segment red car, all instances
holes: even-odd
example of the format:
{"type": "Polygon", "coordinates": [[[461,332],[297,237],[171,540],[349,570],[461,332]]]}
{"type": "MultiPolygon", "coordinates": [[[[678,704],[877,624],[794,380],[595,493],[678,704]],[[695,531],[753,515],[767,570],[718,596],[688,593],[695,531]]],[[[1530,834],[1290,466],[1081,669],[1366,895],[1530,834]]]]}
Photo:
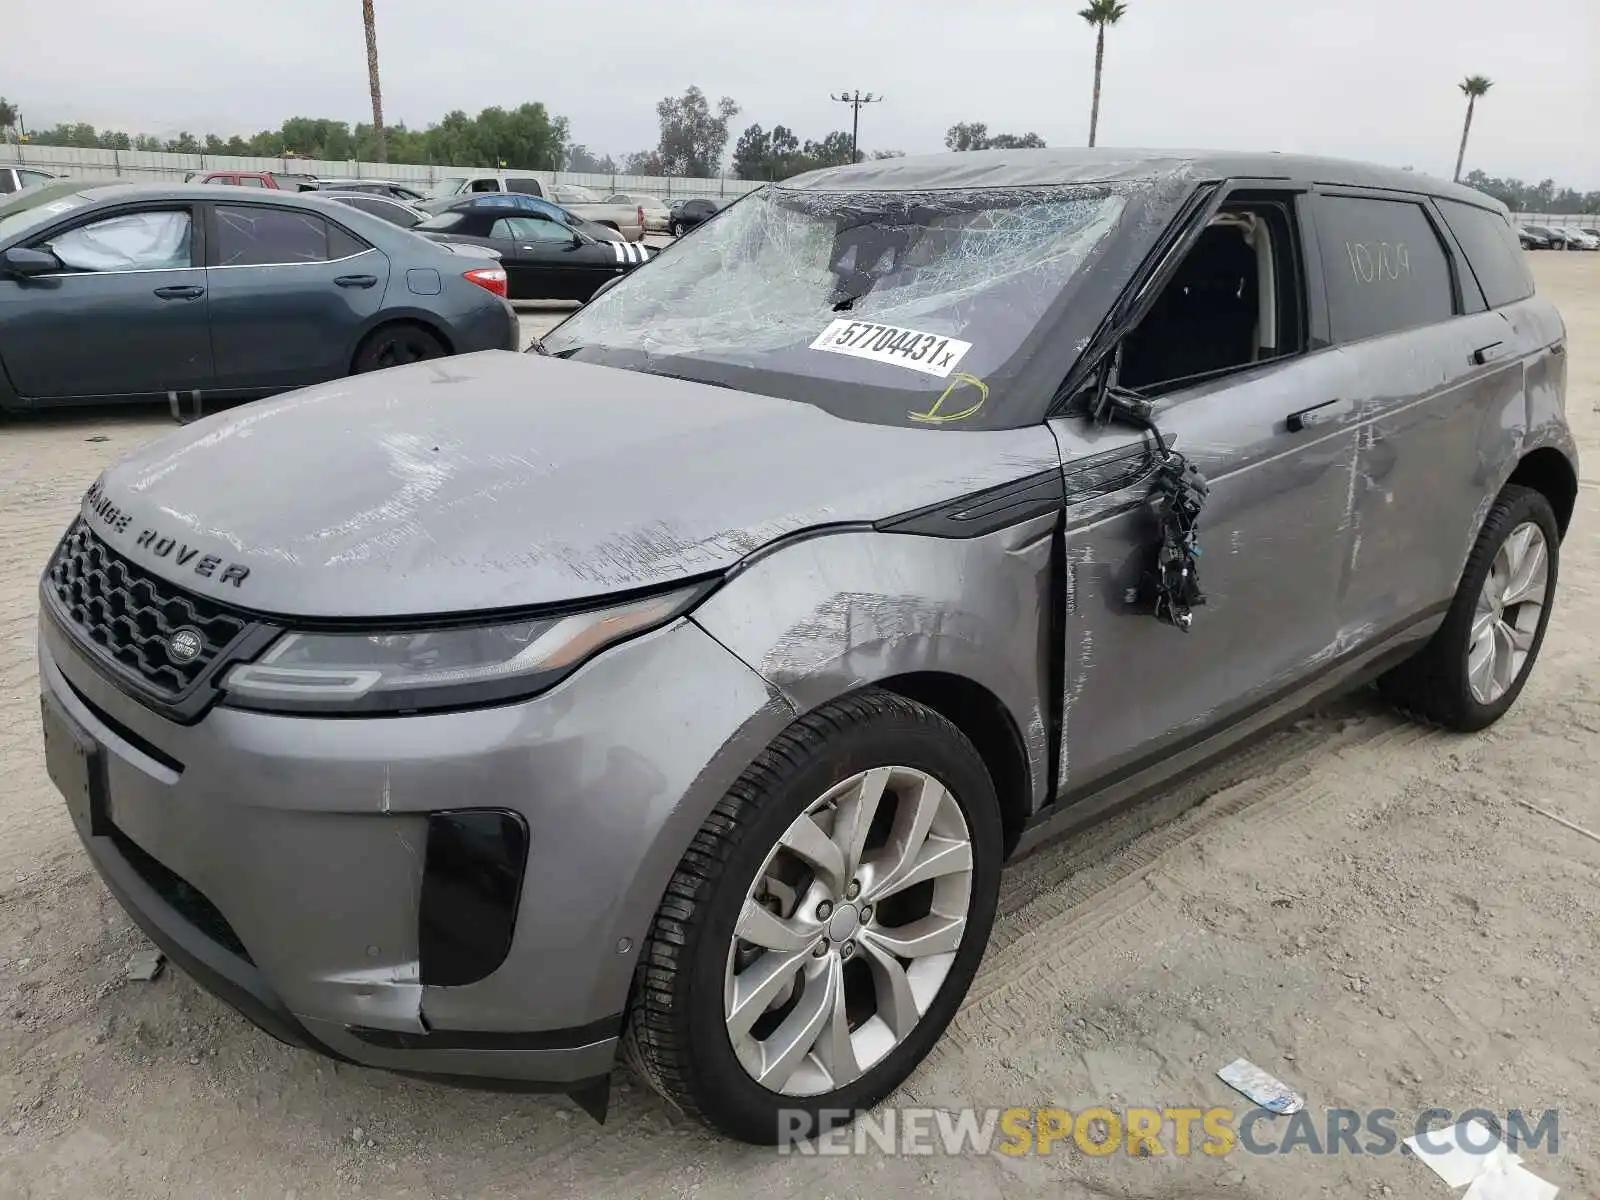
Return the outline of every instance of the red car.
{"type": "Polygon", "coordinates": [[[186,182],[229,185],[291,191],[313,191],[318,189],[317,177],[307,174],[222,171],[202,174],[196,173],[186,177],[186,182]]]}

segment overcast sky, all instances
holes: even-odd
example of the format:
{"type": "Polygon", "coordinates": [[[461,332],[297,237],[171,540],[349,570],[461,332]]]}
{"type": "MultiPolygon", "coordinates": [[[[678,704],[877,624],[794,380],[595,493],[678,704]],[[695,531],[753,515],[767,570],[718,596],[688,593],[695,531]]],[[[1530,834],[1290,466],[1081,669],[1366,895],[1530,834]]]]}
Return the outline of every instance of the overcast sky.
{"type": "MultiPolygon", "coordinates": [[[[857,87],[887,96],[862,113],[861,145],[915,152],[941,151],[944,129],[959,120],[985,121],[992,132],[1037,132],[1052,146],[1086,141],[1093,60],[1093,33],[1076,14],[1082,0],[601,0],[583,4],[520,0],[377,0],[386,118],[424,127],[447,111],[538,100],[570,120],[573,140],[616,156],[655,144],[655,101],[692,84],[741,104],[733,134],[752,122],[789,125],[802,139],[849,126],[849,110],[829,101],[828,92],[857,87]]],[[[1600,2],[1548,0],[1524,9],[1486,0],[1128,0],[1128,14],[1108,34],[1100,136],[1101,145],[1283,150],[1357,157],[1449,176],[1465,106],[1456,84],[1469,73],[1489,75],[1496,86],[1478,106],[1466,168],[1592,189],[1600,183],[1600,2]]],[[[252,133],[294,114],[370,120],[360,0],[272,0],[247,6],[233,0],[73,0],[68,6],[11,0],[0,45],[0,92],[19,105],[30,129],[78,119],[137,132],[252,133]]]]}

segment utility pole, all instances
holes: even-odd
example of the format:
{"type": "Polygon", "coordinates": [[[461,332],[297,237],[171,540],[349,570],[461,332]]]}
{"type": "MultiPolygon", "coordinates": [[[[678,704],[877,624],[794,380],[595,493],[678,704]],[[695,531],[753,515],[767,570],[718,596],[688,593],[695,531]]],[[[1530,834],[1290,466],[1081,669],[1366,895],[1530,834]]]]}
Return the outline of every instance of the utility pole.
{"type": "Polygon", "coordinates": [[[863,105],[883,101],[883,96],[876,96],[869,92],[864,95],[858,90],[831,95],[831,99],[837,102],[849,104],[853,110],[852,133],[852,162],[859,161],[858,140],[860,110],[863,105]]]}

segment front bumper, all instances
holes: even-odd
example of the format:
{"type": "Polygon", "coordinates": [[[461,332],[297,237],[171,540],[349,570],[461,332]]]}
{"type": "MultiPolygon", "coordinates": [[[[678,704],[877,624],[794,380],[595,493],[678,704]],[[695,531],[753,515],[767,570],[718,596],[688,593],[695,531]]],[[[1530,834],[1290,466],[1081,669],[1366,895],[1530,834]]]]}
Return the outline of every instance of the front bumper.
{"type": "Polygon", "coordinates": [[[41,610],[39,658],[42,704],[55,707],[98,749],[98,808],[69,804],[80,838],[109,889],[150,937],[194,978],[278,1039],[363,1065],[468,1082],[583,1093],[603,1084],[613,1066],[638,953],[671,873],[711,806],[793,714],[758,676],[690,621],[682,620],[604,653],[543,697],[508,706],[426,716],[331,720],[276,716],[214,707],[190,726],[162,718],[122,691],[79,646],[47,600],[41,610]],[[527,829],[527,856],[505,959],[481,979],[451,987],[426,982],[419,927],[430,854],[431,813],[481,807],[518,813],[527,829]]]}

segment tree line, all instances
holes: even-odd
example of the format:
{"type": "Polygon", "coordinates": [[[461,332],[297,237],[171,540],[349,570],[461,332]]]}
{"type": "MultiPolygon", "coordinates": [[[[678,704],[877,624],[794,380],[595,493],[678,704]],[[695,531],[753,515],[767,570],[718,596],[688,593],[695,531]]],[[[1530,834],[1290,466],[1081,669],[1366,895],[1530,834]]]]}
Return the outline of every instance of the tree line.
{"type": "MultiPolygon", "coordinates": [[[[571,141],[568,119],[550,114],[542,103],[525,103],[513,109],[489,106],[473,117],[459,109],[421,130],[399,123],[384,129],[389,161],[446,166],[709,178],[720,174],[725,160],[736,177],[749,180],[779,180],[813,169],[851,162],[850,132],[833,130],[819,139],[805,139],[785,125],[750,124],[734,139],[730,129],[741,108],[730,96],[713,104],[699,87],[689,87],[682,96],[664,98],[657,104],[658,136],[655,146],[616,158],[571,141]]],[[[277,128],[249,136],[181,133],[167,139],[73,123],[28,131],[28,141],[43,145],[239,156],[378,161],[374,125],[295,116],[277,128]]],[[[1584,192],[1546,179],[1536,183],[1471,170],[1461,181],[1498,199],[1514,211],[1572,215],[1600,212],[1600,190],[1584,192]]],[[[1046,142],[1036,133],[990,133],[985,122],[967,121],[949,127],[943,144],[951,151],[1043,147],[1046,142]]],[[[0,139],[20,133],[17,106],[0,97],[0,139]]],[[[858,153],[862,159],[899,157],[898,149],[858,153]]]]}

